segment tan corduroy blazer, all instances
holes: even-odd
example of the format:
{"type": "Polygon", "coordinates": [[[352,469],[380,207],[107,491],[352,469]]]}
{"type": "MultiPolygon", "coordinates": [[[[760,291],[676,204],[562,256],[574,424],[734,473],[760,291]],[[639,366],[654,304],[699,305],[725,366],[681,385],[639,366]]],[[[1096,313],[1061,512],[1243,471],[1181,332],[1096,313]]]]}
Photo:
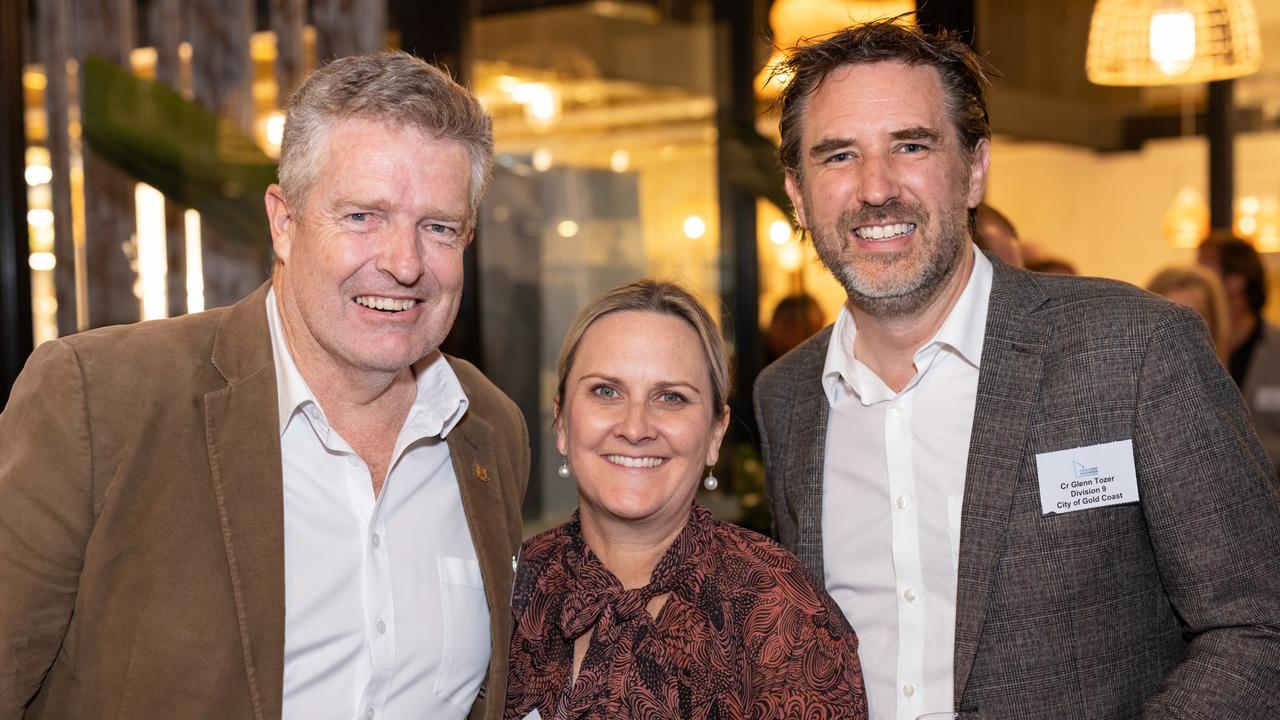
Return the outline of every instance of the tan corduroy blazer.
{"type": "MultiPolygon", "coordinates": [[[[92,331],[41,345],[31,357],[0,417],[0,718],[115,719],[271,719],[281,715],[284,621],[283,509],[276,381],[266,316],[266,285],[232,307],[175,319],[92,331]]],[[[481,569],[491,618],[491,665],[472,717],[499,718],[504,707],[513,557],[522,538],[520,507],[529,471],[528,431],[517,408],[470,364],[449,358],[470,401],[470,408],[447,440],[481,569]]]]}

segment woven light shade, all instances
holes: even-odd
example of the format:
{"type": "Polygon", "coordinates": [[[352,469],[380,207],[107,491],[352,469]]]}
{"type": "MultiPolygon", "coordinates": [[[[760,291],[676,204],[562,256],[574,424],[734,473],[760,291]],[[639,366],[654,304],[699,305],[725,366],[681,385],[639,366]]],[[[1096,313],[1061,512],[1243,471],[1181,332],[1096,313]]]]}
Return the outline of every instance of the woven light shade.
{"type": "Polygon", "coordinates": [[[1205,82],[1240,77],[1258,71],[1262,60],[1260,33],[1256,15],[1250,0],[1097,0],[1092,17],[1086,60],[1088,80],[1100,85],[1143,86],[1205,82]]]}

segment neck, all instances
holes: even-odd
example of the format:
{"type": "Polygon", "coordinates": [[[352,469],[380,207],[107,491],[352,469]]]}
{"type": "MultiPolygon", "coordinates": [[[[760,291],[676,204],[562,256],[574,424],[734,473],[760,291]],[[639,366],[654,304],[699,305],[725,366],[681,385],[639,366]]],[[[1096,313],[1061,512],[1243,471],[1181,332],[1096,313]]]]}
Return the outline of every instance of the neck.
{"type": "Polygon", "coordinates": [[[973,251],[967,250],[962,255],[960,266],[945,281],[937,296],[919,312],[905,316],[879,316],[868,313],[851,302],[849,306],[857,326],[857,330],[853,351],[854,356],[874,372],[895,392],[900,392],[915,375],[914,354],[940,329],[963,293],[974,270],[973,251]]]}
{"type": "Polygon", "coordinates": [[[627,590],[648,586],[656,565],[687,524],[692,508],[690,504],[684,514],[674,518],[650,521],[632,521],[602,520],[584,507],[579,512],[584,542],[627,590]]]}

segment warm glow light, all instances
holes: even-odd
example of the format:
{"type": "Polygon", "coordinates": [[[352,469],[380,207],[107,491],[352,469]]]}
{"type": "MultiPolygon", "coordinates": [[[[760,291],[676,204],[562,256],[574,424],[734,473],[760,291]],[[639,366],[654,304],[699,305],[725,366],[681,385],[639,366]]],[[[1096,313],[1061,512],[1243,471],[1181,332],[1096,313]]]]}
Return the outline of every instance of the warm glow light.
{"type": "Polygon", "coordinates": [[[798,243],[789,243],[778,248],[778,263],[779,267],[788,272],[793,272],[800,269],[803,259],[803,251],[798,243]]]}
{"type": "Polygon", "coordinates": [[[282,142],[285,123],[285,117],[282,112],[276,111],[267,116],[265,127],[265,133],[267,141],[274,149],[277,155],[282,142]]]}
{"type": "Polygon", "coordinates": [[[516,85],[511,92],[512,99],[524,106],[525,115],[531,124],[538,125],[548,125],[555,119],[559,112],[559,94],[547,84],[535,82],[527,82],[516,85]]]}
{"type": "Polygon", "coordinates": [[[772,223],[769,228],[769,236],[772,242],[779,245],[787,243],[792,238],[792,227],[787,221],[779,220],[772,223]]]}
{"type": "Polygon", "coordinates": [[[30,186],[35,186],[45,184],[51,181],[53,175],[52,170],[48,165],[31,165],[26,167],[24,175],[26,183],[30,186]]]}
{"type": "Polygon", "coordinates": [[[706,223],[699,215],[690,215],[683,221],[683,231],[686,236],[691,239],[699,239],[705,235],[706,229],[706,223]]]}
{"type": "Polygon", "coordinates": [[[1252,236],[1258,231],[1258,222],[1256,217],[1250,216],[1242,217],[1238,222],[1238,226],[1241,234],[1247,237],[1252,236]]]}
{"type": "Polygon", "coordinates": [[[1239,212],[1245,215],[1256,215],[1261,208],[1261,200],[1256,196],[1247,196],[1240,199],[1239,204],[1239,212]]]}
{"type": "Polygon", "coordinates": [[[27,217],[28,224],[36,228],[52,226],[54,222],[54,216],[52,210],[41,208],[36,208],[28,210],[27,217]]]}
{"type": "Polygon", "coordinates": [[[165,202],[163,194],[145,183],[137,183],[135,187],[135,201],[137,232],[137,271],[138,279],[134,291],[141,301],[141,320],[148,320],[168,317],[167,296],[167,271],[168,265],[165,220],[165,202]]]}
{"type": "Polygon", "coordinates": [[[553,155],[549,149],[545,148],[538,148],[533,152],[531,163],[534,169],[539,172],[544,172],[550,169],[553,163],[553,155]]]}
{"type": "Polygon", "coordinates": [[[202,260],[202,245],[200,215],[196,210],[187,209],[184,214],[185,256],[186,276],[187,310],[190,314],[205,310],[204,286],[202,260]]]}
{"type": "Polygon", "coordinates": [[[56,258],[52,252],[34,252],[29,255],[29,265],[32,270],[39,271],[49,271],[54,269],[56,265],[56,258]]]}
{"type": "Polygon", "coordinates": [[[610,157],[610,166],[613,171],[617,173],[621,173],[626,172],[629,167],[630,160],[629,153],[624,149],[619,148],[614,150],[610,157]]]}
{"type": "Polygon", "coordinates": [[[571,220],[565,220],[558,223],[556,230],[561,237],[568,238],[576,236],[579,231],[579,227],[577,223],[571,220]]]}
{"type": "Polygon", "coordinates": [[[1196,43],[1195,17],[1188,9],[1175,7],[1156,10],[1151,17],[1149,28],[1149,47],[1152,59],[1164,74],[1170,76],[1180,75],[1190,68],[1195,57],[1196,43]]]}
{"type": "Polygon", "coordinates": [[[1164,218],[1164,234],[1167,241],[1176,248],[1196,248],[1209,231],[1209,209],[1203,197],[1197,190],[1188,186],[1179,191],[1164,218]]]}

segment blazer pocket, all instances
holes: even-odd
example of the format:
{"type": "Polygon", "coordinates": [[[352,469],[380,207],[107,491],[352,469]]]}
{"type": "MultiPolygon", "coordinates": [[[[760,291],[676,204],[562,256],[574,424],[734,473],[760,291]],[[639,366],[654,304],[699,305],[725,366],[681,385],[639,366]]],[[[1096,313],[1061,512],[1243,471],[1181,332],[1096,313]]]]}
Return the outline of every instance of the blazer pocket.
{"type": "Polygon", "coordinates": [[[442,614],[442,659],[433,690],[464,712],[469,710],[486,675],[491,652],[490,619],[480,567],[476,560],[455,557],[437,556],[442,614]]]}

